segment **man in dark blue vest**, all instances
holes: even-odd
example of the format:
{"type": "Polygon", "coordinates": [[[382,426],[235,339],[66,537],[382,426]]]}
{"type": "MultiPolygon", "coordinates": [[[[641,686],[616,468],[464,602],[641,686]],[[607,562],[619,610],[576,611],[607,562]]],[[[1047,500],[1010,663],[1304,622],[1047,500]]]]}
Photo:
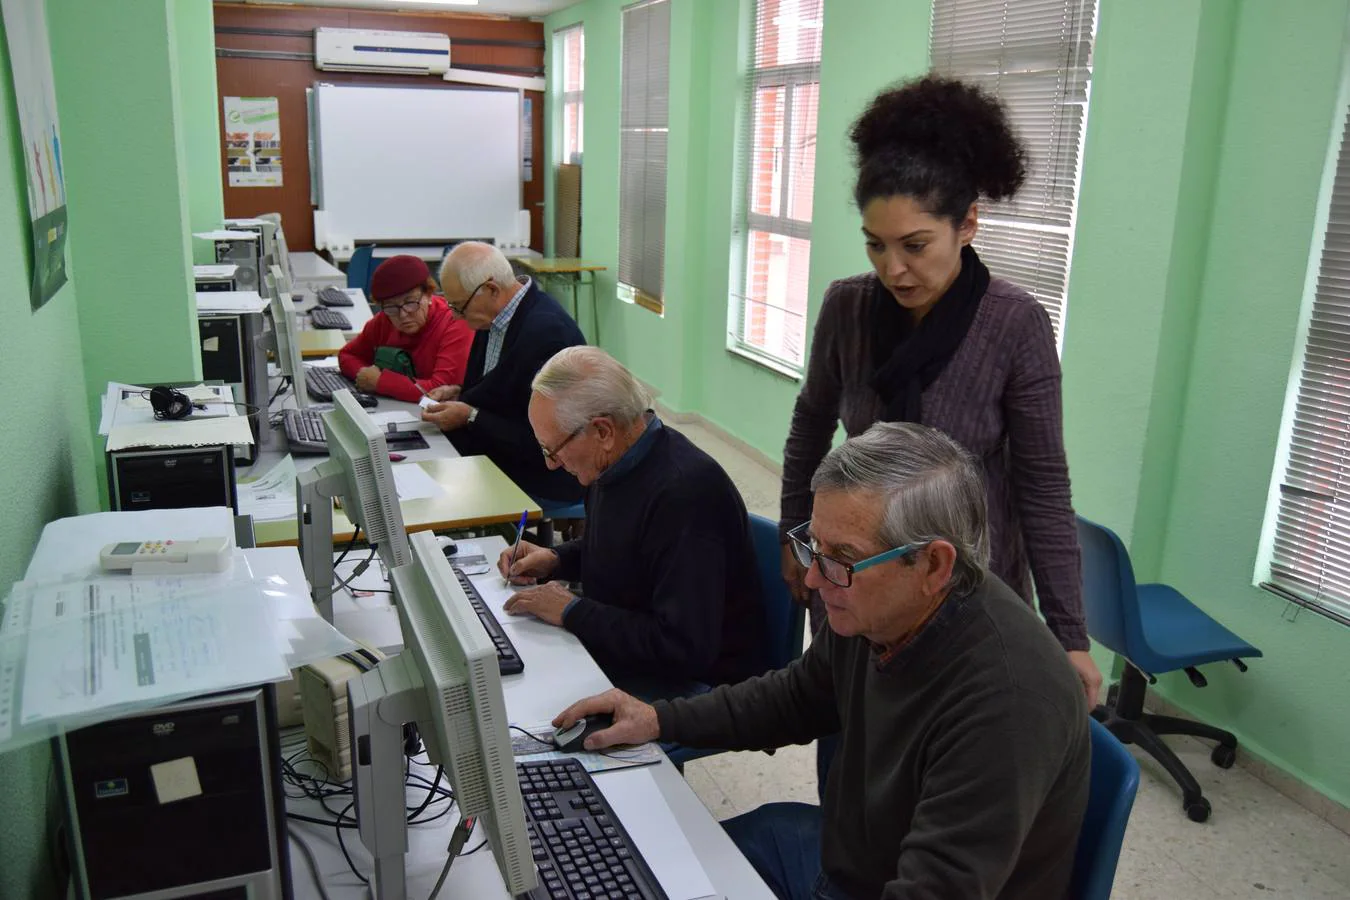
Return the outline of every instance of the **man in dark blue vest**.
{"type": "Polygon", "coordinates": [[[499,248],[475,241],[457,245],[446,257],[440,269],[441,290],[451,311],[476,330],[462,387],[443,386],[428,393],[438,403],[423,410],[423,419],[441,427],[461,455],[486,455],[524,491],[547,508],[578,502],[584,490],[567,471],[550,469],[541,454],[527,416],[533,377],[546,361],[565,347],[586,344],[578,325],[561,306],[530,279],[520,282],[499,248]]]}

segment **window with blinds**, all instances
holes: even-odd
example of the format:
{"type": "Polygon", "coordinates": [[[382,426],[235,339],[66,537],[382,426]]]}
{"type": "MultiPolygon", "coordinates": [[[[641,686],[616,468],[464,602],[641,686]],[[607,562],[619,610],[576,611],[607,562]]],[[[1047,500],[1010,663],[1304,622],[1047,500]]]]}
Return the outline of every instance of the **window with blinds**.
{"type": "Polygon", "coordinates": [[[1057,335],[1062,340],[1082,146],[1087,114],[1097,0],[935,0],[930,41],[931,64],[938,73],[982,86],[1003,101],[1013,127],[1025,144],[1029,158],[1027,183],[1013,200],[983,206],[975,247],[993,274],[1010,280],[1033,294],[1049,312],[1057,335]]]}
{"type": "Polygon", "coordinates": [[[561,103],[562,121],[561,136],[562,142],[560,158],[563,163],[580,164],[582,160],[584,113],[584,28],[580,23],[555,32],[559,69],[561,73],[559,99],[561,103]]]}
{"type": "Polygon", "coordinates": [[[736,181],[743,191],[734,229],[728,346],[777,367],[800,374],[805,352],[807,300],[824,0],[756,0],[754,5],[753,62],[746,81],[747,130],[741,142],[736,181]]]}
{"type": "Polygon", "coordinates": [[[668,128],[670,0],[645,0],[622,9],[618,297],[661,314],[664,310],[663,276],[664,269],[668,128]]]}
{"type": "Polygon", "coordinates": [[[1348,115],[1338,156],[1320,263],[1298,384],[1286,467],[1279,485],[1269,587],[1346,624],[1350,624],[1350,145],[1350,119],[1348,115]]]}

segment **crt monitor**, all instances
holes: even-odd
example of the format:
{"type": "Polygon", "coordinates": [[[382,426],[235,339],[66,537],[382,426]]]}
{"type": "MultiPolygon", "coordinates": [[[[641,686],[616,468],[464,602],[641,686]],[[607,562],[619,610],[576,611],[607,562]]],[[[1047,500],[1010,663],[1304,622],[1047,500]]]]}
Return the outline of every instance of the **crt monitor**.
{"type": "Polygon", "coordinates": [[[296,315],[290,294],[280,288],[281,282],[278,265],[270,268],[265,280],[273,338],[270,346],[282,375],[289,379],[297,406],[302,408],[308,405],[309,399],[304,387],[305,377],[296,324],[296,315]]]}
{"type": "Polygon", "coordinates": [[[378,554],[388,570],[407,564],[411,558],[385,435],[347,389],[333,392],[333,408],[322,414],[330,458],[297,475],[297,516],[301,559],[318,610],[325,619],[332,622],[332,587],[334,583],[332,553],[332,500],[340,499],[344,512],[378,554]]]}
{"type": "Polygon", "coordinates": [[[404,864],[407,842],[402,724],[416,722],[432,763],[445,767],[462,816],[478,818],[511,897],[533,890],[537,882],[511,746],[496,650],[432,534],[420,533],[411,538],[412,562],[391,571],[391,580],[406,649],[348,682],[348,707],[353,753],[355,800],[360,838],[375,859],[374,895],[382,900],[399,900],[406,896],[404,864]]]}

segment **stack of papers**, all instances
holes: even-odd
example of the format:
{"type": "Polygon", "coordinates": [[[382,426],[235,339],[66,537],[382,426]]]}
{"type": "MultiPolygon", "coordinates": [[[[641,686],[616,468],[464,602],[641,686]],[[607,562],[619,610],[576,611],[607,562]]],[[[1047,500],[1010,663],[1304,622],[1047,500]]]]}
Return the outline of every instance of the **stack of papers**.
{"type": "Polygon", "coordinates": [[[106,450],[110,452],[135,447],[184,447],[193,446],[254,444],[247,417],[239,415],[231,387],[223,385],[202,385],[178,389],[198,405],[189,417],[179,420],[156,420],[149,398],[150,387],[110,382],[104,397],[99,433],[108,437],[106,450]]]}
{"type": "Polygon", "coordinates": [[[215,508],[100,513],[58,520],[45,527],[24,581],[14,584],[0,620],[0,751],[50,737],[54,733],[190,696],[285,680],[296,666],[349,651],[354,645],[319,617],[312,604],[295,548],[236,551],[231,570],[218,574],[133,576],[103,573],[97,565],[99,550],[108,543],[170,538],[186,540],[233,533],[233,514],[228,508],[215,508]]]}
{"type": "Polygon", "coordinates": [[[260,313],[267,309],[268,303],[257,291],[196,291],[195,296],[198,313],[260,313]]]}
{"type": "Polygon", "coordinates": [[[239,514],[250,515],[254,521],[272,521],[294,518],[297,512],[296,485],[297,470],[293,457],[287,453],[277,464],[254,480],[237,484],[237,499],[239,514]]]}

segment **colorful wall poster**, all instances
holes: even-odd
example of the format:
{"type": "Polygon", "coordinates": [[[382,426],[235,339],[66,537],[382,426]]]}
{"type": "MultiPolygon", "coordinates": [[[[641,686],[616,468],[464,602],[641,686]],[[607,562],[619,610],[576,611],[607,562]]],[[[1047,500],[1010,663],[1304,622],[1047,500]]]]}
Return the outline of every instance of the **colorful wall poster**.
{"type": "Polygon", "coordinates": [[[31,223],[32,277],[30,292],[31,309],[37,310],[66,283],[65,245],[67,234],[66,192],[44,0],[0,0],[8,46],[27,178],[29,215],[31,223]]]}
{"type": "Polygon", "coordinates": [[[224,97],[223,101],[224,109],[224,132],[227,161],[228,182],[231,187],[259,186],[272,187],[282,186],[282,154],[278,102],[276,97],[224,97]]]}

